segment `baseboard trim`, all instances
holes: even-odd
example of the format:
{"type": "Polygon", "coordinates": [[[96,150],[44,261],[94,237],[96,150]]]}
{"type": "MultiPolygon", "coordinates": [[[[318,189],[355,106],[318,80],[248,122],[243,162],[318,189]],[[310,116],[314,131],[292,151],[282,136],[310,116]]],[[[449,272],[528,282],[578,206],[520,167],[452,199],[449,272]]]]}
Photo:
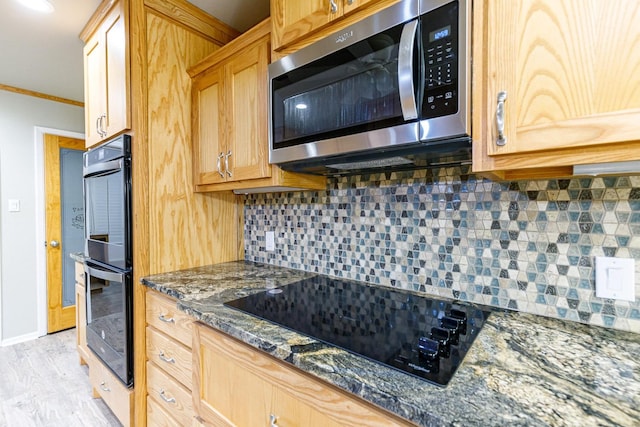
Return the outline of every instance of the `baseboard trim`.
{"type": "Polygon", "coordinates": [[[4,347],[13,345],[24,342],[30,341],[38,338],[43,335],[41,335],[37,332],[32,332],[34,333],[31,333],[12,338],[7,339],[3,339],[0,343],[0,347],[4,347]]]}

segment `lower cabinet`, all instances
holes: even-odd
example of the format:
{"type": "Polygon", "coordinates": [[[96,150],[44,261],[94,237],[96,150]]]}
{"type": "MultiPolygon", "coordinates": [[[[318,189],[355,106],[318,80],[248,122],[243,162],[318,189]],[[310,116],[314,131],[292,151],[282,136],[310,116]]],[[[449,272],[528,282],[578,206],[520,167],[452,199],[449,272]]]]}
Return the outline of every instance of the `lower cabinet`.
{"type": "Polygon", "coordinates": [[[79,262],[75,262],[75,282],[76,304],[76,334],[77,348],[79,356],[80,364],[84,365],[88,363],[89,354],[89,350],[87,346],[86,335],[86,291],[84,267],[83,263],[79,262]]]}
{"type": "Polygon", "coordinates": [[[125,427],[134,426],[133,415],[133,390],[128,388],[106,367],[94,357],[90,357],[89,366],[89,378],[93,391],[94,398],[102,398],[113,413],[125,427]]]}
{"type": "Polygon", "coordinates": [[[263,425],[280,426],[329,427],[334,426],[406,426],[413,425],[310,376],[231,337],[202,324],[195,322],[193,348],[194,376],[193,399],[196,413],[206,425],[248,427],[263,425]]]}
{"type": "Polygon", "coordinates": [[[192,380],[192,361],[191,342],[193,321],[190,317],[176,308],[176,300],[166,297],[155,291],[146,292],[146,350],[147,362],[146,366],[147,388],[147,426],[185,426],[198,425],[195,415],[191,392],[192,380]]]}

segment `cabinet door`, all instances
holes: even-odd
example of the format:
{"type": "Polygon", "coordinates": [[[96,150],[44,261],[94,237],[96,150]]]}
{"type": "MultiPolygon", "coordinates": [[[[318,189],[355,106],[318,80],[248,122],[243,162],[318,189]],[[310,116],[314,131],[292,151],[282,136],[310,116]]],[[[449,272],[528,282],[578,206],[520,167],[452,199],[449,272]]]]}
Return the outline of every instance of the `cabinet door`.
{"type": "Polygon", "coordinates": [[[265,37],[250,47],[239,52],[228,61],[225,67],[225,85],[227,102],[225,128],[227,145],[225,155],[225,169],[228,181],[237,181],[271,176],[271,168],[268,162],[267,83],[266,79],[269,48],[269,38],[265,37]]]}
{"type": "Polygon", "coordinates": [[[343,2],[343,14],[348,14],[362,6],[366,5],[376,0],[342,0],[343,2]]]}
{"type": "Polygon", "coordinates": [[[342,0],[308,0],[304,1],[296,0],[275,0],[271,2],[271,14],[273,25],[273,35],[274,49],[295,41],[327,24],[332,20],[338,18],[342,15],[342,0]]]}
{"type": "Polygon", "coordinates": [[[113,8],[103,24],[105,51],[105,65],[106,75],[103,79],[105,86],[106,102],[105,106],[106,116],[104,127],[107,134],[104,138],[109,138],[130,127],[129,90],[129,67],[127,50],[128,46],[126,34],[125,16],[121,2],[113,8]]]}
{"type": "Polygon", "coordinates": [[[85,121],[85,143],[86,147],[90,147],[99,142],[102,138],[99,131],[101,116],[107,112],[104,107],[105,91],[105,62],[104,42],[102,38],[102,33],[99,32],[89,39],[84,48],[84,61],[85,121]]]}
{"type": "Polygon", "coordinates": [[[193,106],[192,105],[193,119],[192,128],[194,144],[194,151],[195,173],[194,182],[198,185],[225,182],[226,178],[221,164],[226,146],[224,142],[224,129],[225,125],[223,113],[225,104],[223,78],[223,66],[215,66],[194,81],[192,92],[193,106]]]}
{"type": "MultiPolygon", "coordinates": [[[[480,138],[483,144],[489,144],[486,151],[489,156],[592,147],[599,145],[640,139],[640,65],[640,4],[633,0],[600,1],[564,0],[493,0],[483,3],[484,11],[486,87],[483,99],[487,134],[480,138]],[[507,142],[502,146],[497,144],[496,103],[500,91],[506,91],[507,96],[504,106],[504,133],[507,142]]],[[[582,162],[580,149],[565,155],[563,163],[569,165],[582,162]]]]}

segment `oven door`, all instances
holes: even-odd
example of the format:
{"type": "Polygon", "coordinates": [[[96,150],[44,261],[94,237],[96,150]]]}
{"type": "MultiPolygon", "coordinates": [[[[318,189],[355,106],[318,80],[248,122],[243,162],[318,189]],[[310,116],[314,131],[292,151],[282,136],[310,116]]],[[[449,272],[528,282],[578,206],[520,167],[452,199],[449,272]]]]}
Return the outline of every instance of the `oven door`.
{"type": "Polygon", "coordinates": [[[108,269],[85,260],[85,269],[87,281],[86,291],[87,317],[87,326],[86,330],[88,346],[121,381],[128,386],[133,385],[132,308],[132,281],[131,272],[115,269],[108,269]]]}
{"type": "Polygon", "coordinates": [[[122,149],[122,137],[128,142],[128,136],[124,135],[119,139],[85,153],[84,178],[85,207],[86,219],[86,248],[85,253],[87,257],[102,264],[113,266],[125,270],[132,267],[132,252],[130,235],[131,229],[131,190],[130,159],[126,150],[122,149]],[[116,147],[112,145],[117,142],[116,147]]]}

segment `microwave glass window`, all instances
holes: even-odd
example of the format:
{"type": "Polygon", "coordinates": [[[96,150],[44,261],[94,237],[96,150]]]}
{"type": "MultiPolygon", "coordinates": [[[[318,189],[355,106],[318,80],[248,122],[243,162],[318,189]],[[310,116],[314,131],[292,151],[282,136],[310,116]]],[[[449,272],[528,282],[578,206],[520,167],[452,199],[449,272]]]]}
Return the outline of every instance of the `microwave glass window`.
{"type": "Polygon", "coordinates": [[[273,112],[274,143],[287,146],[287,141],[313,139],[320,135],[327,137],[338,136],[342,133],[351,133],[359,127],[363,131],[386,127],[403,121],[398,88],[398,47],[402,30],[400,25],[345,48],[331,56],[330,60],[322,59],[315,61],[273,81],[273,92],[274,102],[280,104],[273,112]]]}

